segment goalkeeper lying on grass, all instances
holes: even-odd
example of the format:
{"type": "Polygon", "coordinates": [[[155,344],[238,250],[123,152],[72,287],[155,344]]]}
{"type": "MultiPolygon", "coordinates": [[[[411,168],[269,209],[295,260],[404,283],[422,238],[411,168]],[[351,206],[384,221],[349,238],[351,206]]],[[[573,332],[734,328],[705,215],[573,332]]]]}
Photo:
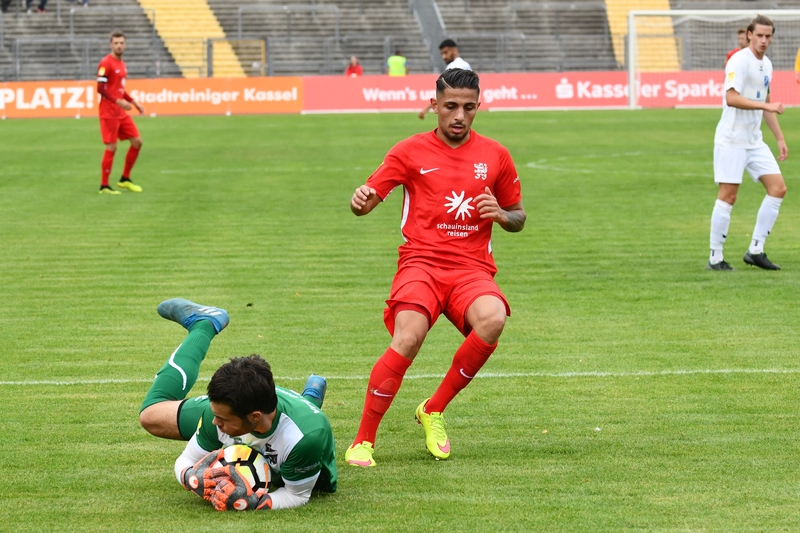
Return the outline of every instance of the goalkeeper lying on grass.
{"type": "Polygon", "coordinates": [[[186,399],[199,374],[199,368],[209,348],[211,340],[229,324],[229,316],[223,309],[198,305],[182,298],[163,301],[158,307],[158,314],[180,324],[190,332],[160,370],[145,398],[140,413],[140,423],[150,433],[158,437],[188,441],[186,448],[175,462],[175,474],[182,486],[211,502],[216,510],[277,509],[297,507],[307,503],[312,491],[335,492],[337,485],[334,439],[329,421],[321,409],[327,384],[323,378],[313,375],[308,380],[302,396],[290,390],[275,386],[269,364],[256,354],[231,360],[216,371],[208,384],[207,395],[186,399]],[[272,491],[254,491],[244,479],[229,468],[214,468],[223,448],[233,444],[246,444],[261,452],[266,458],[271,471],[272,491]]]}

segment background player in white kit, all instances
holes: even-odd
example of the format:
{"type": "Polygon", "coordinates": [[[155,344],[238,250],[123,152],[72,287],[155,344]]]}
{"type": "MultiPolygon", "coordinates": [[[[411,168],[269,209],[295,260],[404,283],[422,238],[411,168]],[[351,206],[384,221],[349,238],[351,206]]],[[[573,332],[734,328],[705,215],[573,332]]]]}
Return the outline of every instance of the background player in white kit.
{"type": "Polygon", "coordinates": [[[780,206],[786,191],[786,186],[776,159],[762,139],[761,126],[762,117],[777,140],[779,152],[778,162],[786,159],[789,152],[775,114],[783,114],[784,104],[771,102],[769,92],[773,72],[771,61],[764,55],[774,35],[774,24],[769,18],[760,15],[753,19],[747,29],[749,46],[732,56],[726,66],[725,76],[723,113],[716,130],[714,154],[714,177],[719,186],[718,198],[712,213],[710,237],[711,254],[707,270],[734,270],[723,258],[723,245],[728,233],[731,212],[745,168],[756,183],[760,181],[766,189],[766,195],[759,210],[750,246],[743,259],[747,264],[770,270],[781,269],[769,260],[764,252],[764,242],[770,233],[777,218],[780,206]]]}
{"type": "MultiPolygon", "coordinates": [[[[446,65],[445,71],[450,69],[457,68],[465,70],[472,70],[470,64],[459,56],[458,48],[456,42],[451,39],[446,39],[441,42],[439,47],[442,58],[446,65]]],[[[420,112],[418,115],[420,119],[424,119],[426,115],[431,109],[431,105],[427,104],[420,112]]]]}

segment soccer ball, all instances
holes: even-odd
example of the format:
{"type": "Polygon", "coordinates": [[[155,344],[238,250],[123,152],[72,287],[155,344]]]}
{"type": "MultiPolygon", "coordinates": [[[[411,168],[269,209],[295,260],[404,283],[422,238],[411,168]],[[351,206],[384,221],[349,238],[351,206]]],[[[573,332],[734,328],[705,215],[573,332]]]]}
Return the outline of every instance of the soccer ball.
{"type": "Polygon", "coordinates": [[[255,449],[243,444],[235,444],[225,448],[223,455],[211,468],[217,468],[231,465],[241,477],[249,483],[253,491],[260,489],[266,489],[270,479],[270,469],[263,455],[255,449]]]}

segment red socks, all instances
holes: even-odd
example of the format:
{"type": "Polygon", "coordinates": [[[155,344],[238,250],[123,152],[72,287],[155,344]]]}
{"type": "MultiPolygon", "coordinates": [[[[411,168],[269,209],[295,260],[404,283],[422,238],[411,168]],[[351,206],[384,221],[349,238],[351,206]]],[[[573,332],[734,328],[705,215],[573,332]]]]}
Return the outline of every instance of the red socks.
{"type": "Polygon", "coordinates": [[[371,372],[360,424],[354,443],[359,443],[366,441],[374,444],[378,426],[389,407],[400,387],[404,376],[412,361],[401,355],[390,347],[376,362],[371,372]]]}
{"type": "Polygon", "coordinates": [[[105,187],[109,185],[109,177],[112,169],[115,152],[110,150],[105,150],[103,156],[101,166],[101,186],[105,187]]]}
{"type": "Polygon", "coordinates": [[[123,177],[130,178],[130,174],[139,154],[140,147],[136,147],[130,146],[126,156],[124,168],[122,175],[123,177]]]}
{"type": "Polygon", "coordinates": [[[494,351],[498,344],[490,345],[481,340],[472,330],[455,354],[451,366],[437,390],[427,403],[424,409],[426,413],[443,412],[452,399],[469,384],[494,351]]]}
{"type": "MultiPolygon", "coordinates": [[[[390,347],[376,362],[371,372],[361,420],[354,444],[366,441],[374,444],[378,427],[382,419],[400,388],[404,376],[412,361],[404,357],[390,347]]],[[[426,413],[443,412],[452,399],[469,384],[494,351],[498,344],[490,345],[479,338],[473,330],[467,337],[455,354],[451,366],[440,385],[425,407],[426,413]]]]}

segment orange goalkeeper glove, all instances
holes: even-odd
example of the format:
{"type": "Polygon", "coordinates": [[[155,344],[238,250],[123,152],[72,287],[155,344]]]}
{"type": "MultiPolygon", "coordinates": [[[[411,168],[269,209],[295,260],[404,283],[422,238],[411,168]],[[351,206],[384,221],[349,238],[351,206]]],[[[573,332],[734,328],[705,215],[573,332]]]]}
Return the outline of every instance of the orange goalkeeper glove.
{"type": "Polygon", "coordinates": [[[224,451],[221,449],[216,451],[212,451],[200,460],[192,467],[184,469],[181,475],[181,483],[185,489],[193,492],[203,498],[210,501],[210,496],[206,496],[207,489],[214,474],[221,469],[216,469],[210,468],[223,457],[224,451]]]}
{"type": "Polygon", "coordinates": [[[250,485],[235,469],[229,466],[221,469],[215,469],[214,474],[208,485],[213,484],[213,488],[209,487],[206,491],[212,504],[217,511],[234,510],[238,511],[272,509],[272,500],[265,489],[253,491],[250,485]]]}

